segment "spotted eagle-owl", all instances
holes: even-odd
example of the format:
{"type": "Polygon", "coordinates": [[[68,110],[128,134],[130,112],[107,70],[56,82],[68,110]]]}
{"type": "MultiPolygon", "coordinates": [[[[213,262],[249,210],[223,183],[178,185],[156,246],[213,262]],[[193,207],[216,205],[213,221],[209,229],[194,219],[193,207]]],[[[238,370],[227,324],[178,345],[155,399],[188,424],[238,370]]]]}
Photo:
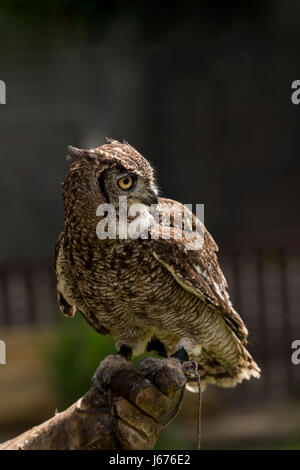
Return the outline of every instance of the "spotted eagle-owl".
{"type": "MultiPolygon", "coordinates": [[[[202,384],[211,383],[226,387],[234,386],[243,380],[259,376],[260,370],[246,348],[248,332],[238,313],[233,309],[227,291],[227,284],[217,261],[216,252],[218,248],[208,231],[203,227],[202,245],[195,249],[186,249],[191,240],[181,235],[183,207],[179,202],[157,197],[157,189],[152,167],[146,159],[127,143],[109,139],[107,144],[88,150],[83,150],[69,147],[69,158],[73,159],[63,184],[64,214],[64,230],[57,239],[55,263],[59,307],[66,316],[73,316],[77,309],[95,330],[102,334],[109,334],[116,340],[118,349],[125,347],[135,355],[154,349],[159,349],[161,355],[170,356],[184,346],[191,359],[197,361],[202,384]],[[138,202],[143,209],[135,215],[149,236],[134,238],[121,236],[117,229],[115,237],[98,237],[97,226],[106,213],[99,217],[96,209],[102,204],[111,204],[115,211],[117,221],[121,219],[119,211],[120,196],[125,196],[129,208],[138,202]],[[151,204],[157,204],[158,216],[156,227],[156,236],[151,236],[152,225],[150,208],[151,204]],[[167,228],[164,224],[162,215],[167,208],[171,209],[169,236],[163,236],[167,228]]],[[[192,226],[200,223],[195,215],[191,214],[192,226]]],[[[134,217],[128,215],[127,222],[134,221],[134,217]]],[[[188,388],[195,389],[192,381],[188,388]]]]}

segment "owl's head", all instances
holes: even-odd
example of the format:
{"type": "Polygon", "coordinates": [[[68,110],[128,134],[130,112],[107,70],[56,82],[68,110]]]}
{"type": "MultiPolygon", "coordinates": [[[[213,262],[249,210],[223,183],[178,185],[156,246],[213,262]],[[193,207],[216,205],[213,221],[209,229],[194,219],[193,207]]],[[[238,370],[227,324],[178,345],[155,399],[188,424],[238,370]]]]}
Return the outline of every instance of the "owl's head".
{"type": "Polygon", "coordinates": [[[63,187],[65,205],[71,201],[72,207],[77,206],[83,209],[92,210],[102,203],[108,203],[118,207],[120,196],[126,196],[129,206],[133,203],[141,203],[149,206],[157,203],[157,190],[153,170],[148,161],[131,146],[127,143],[121,143],[115,140],[109,139],[107,144],[88,150],[79,149],[72,147],[68,147],[69,153],[69,159],[73,160],[66,177],[63,187]]]}

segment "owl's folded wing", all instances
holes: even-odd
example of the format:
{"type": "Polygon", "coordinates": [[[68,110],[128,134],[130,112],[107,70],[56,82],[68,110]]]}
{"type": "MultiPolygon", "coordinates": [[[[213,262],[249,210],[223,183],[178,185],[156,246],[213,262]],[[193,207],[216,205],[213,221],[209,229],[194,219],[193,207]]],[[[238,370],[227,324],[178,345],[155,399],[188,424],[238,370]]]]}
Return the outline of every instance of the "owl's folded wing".
{"type": "Polygon", "coordinates": [[[218,310],[232,330],[242,343],[246,344],[248,333],[246,326],[239,315],[232,306],[227,290],[227,283],[219,265],[216,253],[219,249],[212,237],[198,218],[184,207],[181,203],[169,199],[159,198],[160,214],[159,237],[149,240],[152,247],[153,256],[170,272],[181,286],[218,310]],[[164,224],[163,214],[170,210],[171,229],[164,224]],[[183,225],[184,219],[186,223],[183,225]]]}
{"type": "Polygon", "coordinates": [[[109,331],[89,314],[89,309],[80,292],[76,279],[73,274],[68,257],[65,254],[63,245],[64,237],[64,233],[62,232],[57,239],[55,247],[55,257],[54,266],[57,284],[57,296],[59,308],[64,315],[68,317],[73,317],[78,309],[79,312],[83,314],[89,324],[98,332],[103,335],[107,334],[109,331]]]}
{"type": "Polygon", "coordinates": [[[57,298],[59,307],[61,311],[65,316],[72,317],[75,315],[76,309],[75,302],[69,300],[72,295],[71,285],[76,283],[72,280],[71,275],[66,275],[67,263],[64,256],[63,247],[63,231],[58,237],[56,241],[55,248],[54,270],[55,270],[57,286],[57,298]],[[67,302],[66,297],[69,297],[67,302]]]}

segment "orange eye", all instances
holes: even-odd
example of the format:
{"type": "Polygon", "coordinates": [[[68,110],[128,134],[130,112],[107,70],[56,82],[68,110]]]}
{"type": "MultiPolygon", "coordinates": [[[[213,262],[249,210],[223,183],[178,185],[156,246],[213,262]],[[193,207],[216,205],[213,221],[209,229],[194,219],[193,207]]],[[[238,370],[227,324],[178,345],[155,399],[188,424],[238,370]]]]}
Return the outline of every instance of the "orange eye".
{"type": "Polygon", "coordinates": [[[126,176],[124,177],[119,179],[118,181],[119,187],[123,190],[127,190],[131,188],[133,184],[133,178],[130,176],[126,176]]]}

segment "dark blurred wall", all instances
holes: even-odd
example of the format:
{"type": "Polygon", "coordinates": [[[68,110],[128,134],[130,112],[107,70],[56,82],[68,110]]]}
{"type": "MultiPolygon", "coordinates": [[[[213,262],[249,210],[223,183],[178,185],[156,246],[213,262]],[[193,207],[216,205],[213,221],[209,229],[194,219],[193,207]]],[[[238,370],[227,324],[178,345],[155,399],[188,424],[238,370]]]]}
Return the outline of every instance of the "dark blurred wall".
{"type": "Polygon", "coordinates": [[[0,261],[17,261],[51,257],[56,235],[62,226],[61,182],[67,169],[66,146],[70,144],[80,147],[100,145],[106,136],[127,140],[154,163],[162,193],[185,203],[205,203],[205,222],[221,246],[225,239],[240,233],[254,233],[270,229],[299,228],[300,162],[298,155],[298,128],[300,108],[291,103],[291,81],[300,78],[300,32],[298,26],[300,4],[295,0],[287,2],[276,0],[263,2],[226,2],[226,7],[219,2],[174,2],[172,8],[158,2],[135,4],[113,3],[111,7],[94,2],[65,1],[41,2],[3,1],[0,7],[0,79],[5,80],[7,88],[7,105],[0,105],[0,198],[1,230],[0,261]]]}

